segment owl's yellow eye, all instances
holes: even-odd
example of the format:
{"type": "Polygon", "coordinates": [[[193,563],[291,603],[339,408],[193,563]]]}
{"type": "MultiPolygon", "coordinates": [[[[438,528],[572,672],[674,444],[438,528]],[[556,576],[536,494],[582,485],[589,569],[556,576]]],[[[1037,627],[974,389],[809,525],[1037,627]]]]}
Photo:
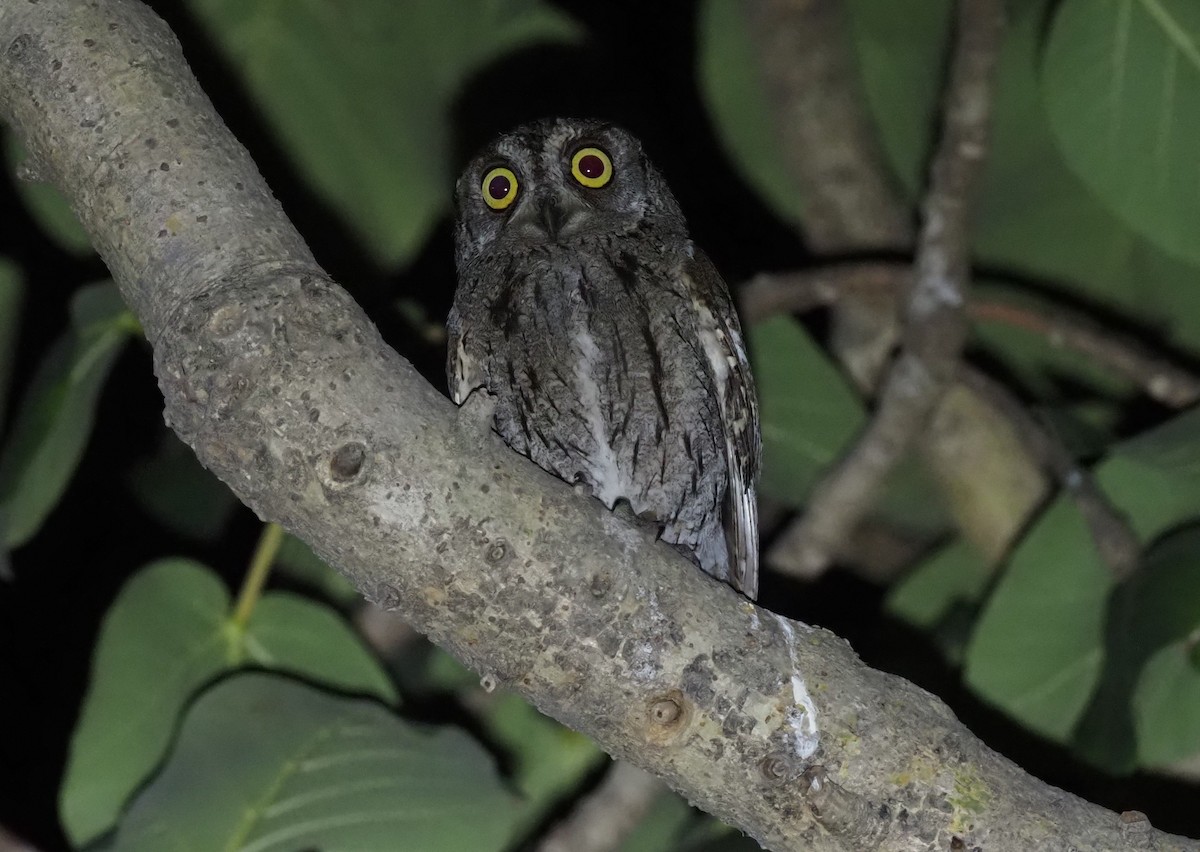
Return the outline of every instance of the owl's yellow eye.
{"type": "Polygon", "coordinates": [[[511,169],[504,167],[495,167],[488,171],[482,181],[481,190],[484,201],[492,209],[498,211],[504,210],[514,203],[518,194],[519,184],[517,177],[511,169]]]}
{"type": "Polygon", "coordinates": [[[571,161],[571,172],[574,178],[582,185],[591,188],[600,188],[609,183],[613,176],[613,165],[607,153],[598,147],[583,147],[574,154],[571,161]]]}

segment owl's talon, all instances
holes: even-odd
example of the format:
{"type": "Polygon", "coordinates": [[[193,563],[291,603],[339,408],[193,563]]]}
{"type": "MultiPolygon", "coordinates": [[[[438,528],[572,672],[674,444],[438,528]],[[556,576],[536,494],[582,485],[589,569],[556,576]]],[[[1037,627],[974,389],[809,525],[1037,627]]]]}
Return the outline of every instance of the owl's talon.
{"type": "Polygon", "coordinates": [[[612,511],[614,515],[632,523],[636,523],[639,519],[637,515],[633,510],[632,505],[626,499],[620,499],[612,506],[612,511]]]}

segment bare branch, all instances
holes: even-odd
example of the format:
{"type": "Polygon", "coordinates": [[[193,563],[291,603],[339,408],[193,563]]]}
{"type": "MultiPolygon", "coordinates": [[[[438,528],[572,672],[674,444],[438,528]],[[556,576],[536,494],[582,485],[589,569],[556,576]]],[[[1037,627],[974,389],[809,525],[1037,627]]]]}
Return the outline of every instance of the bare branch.
{"type": "MultiPolygon", "coordinates": [[[[1172,408],[1184,408],[1200,400],[1200,378],[1134,339],[1102,326],[1099,322],[1064,307],[1048,303],[1034,304],[975,294],[965,309],[970,320],[1008,325],[1042,336],[1053,346],[1075,351],[1136,385],[1149,397],[1172,408]]],[[[867,262],[824,267],[800,272],[759,274],[739,289],[739,307],[744,320],[750,325],[774,314],[800,312],[836,304],[847,293],[884,289],[898,292],[910,286],[912,272],[908,264],[867,262]]]]}
{"type": "Polygon", "coordinates": [[[800,540],[805,542],[799,561],[814,568],[827,564],[840,544],[870,508],[888,473],[907,451],[945,391],[952,385],[967,331],[964,308],[969,277],[969,222],[976,181],[984,159],[991,102],[991,82],[1003,31],[1003,3],[999,0],[960,0],[955,53],[951,66],[942,137],[935,155],[918,246],[914,282],[907,299],[907,312],[901,350],[890,368],[881,393],[878,410],[853,449],[814,489],[807,513],[801,522],[800,540]]]}
{"type": "Polygon", "coordinates": [[[279,521],[350,578],[366,596],[395,610],[469,666],[532,700],[540,709],[664,780],[696,803],[776,850],[912,849],[957,844],[995,849],[1200,847],[1148,830],[1132,838],[1117,815],[1051,788],[983,746],[934,697],[898,678],[870,670],[835,636],[770,614],[693,568],[684,558],[510,452],[468,412],[460,413],[384,343],[361,309],[317,267],[240,145],[231,137],[188,71],[177,42],[159,19],[133,0],[42,0],[0,4],[0,114],[19,131],[43,173],[68,195],[151,340],[168,420],[204,462],[262,517],[279,521]],[[957,793],[965,782],[974,792],[967,805],[957,793]]]}
{"type": "MultiPolygon", "coordinates": [[[[803,201],[802,229],[805,242],[814,253],[828,255],[867,250],[910,251],[913,241],[913,211],[893,190],[861,92],[843,0],[756,0],[741,4],[756,45],[760,74],[769,100],[782,155],[803,201]]],[[[873,391],[899,334],[898,300],[889,294],[877,292],[842,299],[833,315],[832,347],[860,388],[873,391]]]]}
{"type": "Polygon", "coordinates": [[[567,819],[557,825],[538,846],[538,852],[609,852],[618,848],[646,814],[655,798],[665,791],[657,778],[627,763],[618,762],[611,766],[601,785],[589,794],[567,819]]]}
{"type": "Polygon", "coordinates": [[[1023,443],[1041,463],[1067,495],[1075,501],[1087,523],[1098,553],[1116,581],[1124,580],[1137,567],[1141,550],[1140,542],[1125,516],[1110,501],[1096,483],[1088,470],[1080,466],[1062,443],[1044,429],[1004,387],[979,371],[964,366],[959,380],[994,406],[1004,418],[1019,430],[1023,443]]]}
{"type": "Polygon", "coordinates": [[[1151,352],[1137,341],[1103,328],[1095,322],[1081,315],[1064,309],[1027,307],[999,301],[977,300],[968,307],[968,314],[976,321],[1004,323],[1043,336],[1053,345],[1078,352],[1135,384],[1152,399],[1174,408],[1184,408],[1200,400],[1200,379],[1164,358],[1151,352]]]}
{"type": "Polygon", "coordinates": [[[819,253],[844,252],[855,249],[905,249],[913,243],[913,228],[908,208],[900,202],[889,184],[870,120],[864,112],[846,28],[844,4],[835,0],[757,0],[743,5],[757,48],[761,73],[784,154],[805,203],[804,234],[810,248],[819,253]]]}

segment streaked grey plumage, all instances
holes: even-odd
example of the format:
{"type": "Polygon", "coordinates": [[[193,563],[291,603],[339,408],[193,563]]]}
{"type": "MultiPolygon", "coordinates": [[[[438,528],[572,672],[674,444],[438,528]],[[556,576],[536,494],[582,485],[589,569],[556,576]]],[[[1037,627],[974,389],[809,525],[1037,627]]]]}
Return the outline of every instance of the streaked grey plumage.
{"type": "Polygon", "coordinates": [[[634,137],[604,122],[557,119],[528,124],[498,138],[471,162],[457,183],[456,255],[459,283],[449,321],[448,376],[453,399],[460,404],[479,387],[495,396],[494,428],[511,447],[566,481],[585,483],[610,509],[620,499],[661,525],[663,538],[684,550],[707,572],[756,598],[758,567],[756,488],[760,453],[757,402],[739,324],[726,287],[708,259],[691,242],[678,204],[634,137]]]}

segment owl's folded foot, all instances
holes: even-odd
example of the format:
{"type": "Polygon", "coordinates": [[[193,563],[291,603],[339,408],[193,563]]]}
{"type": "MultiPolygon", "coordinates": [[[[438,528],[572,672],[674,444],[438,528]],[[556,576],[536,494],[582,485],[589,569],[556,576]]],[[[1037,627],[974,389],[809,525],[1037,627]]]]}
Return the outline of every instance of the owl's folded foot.
{"type": "Polygon", "coordinates": [[[459,408],[457,422],[459,429],[469,437],[481,440],[492,433],[497,397],[489,392],[485,387],[479,387],[472,391],[463,402],[459,408]]]}
{"type": "Polygon", "coordinates": [[[582,497],[589,497],[593,496],[593,488],[589,483],[580,478],[576,478],[572,485],[573,490],[576,495],[582,497]]]}

